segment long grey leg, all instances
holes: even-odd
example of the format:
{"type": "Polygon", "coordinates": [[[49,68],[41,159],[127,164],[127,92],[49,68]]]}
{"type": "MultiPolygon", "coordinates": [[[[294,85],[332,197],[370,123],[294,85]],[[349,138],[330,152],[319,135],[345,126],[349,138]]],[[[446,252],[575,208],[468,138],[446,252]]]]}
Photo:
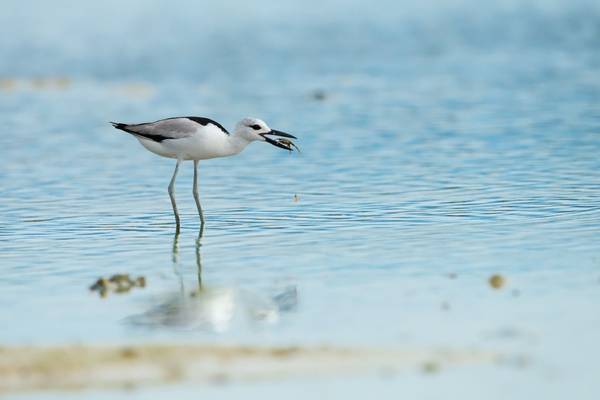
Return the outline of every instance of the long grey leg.
{"type": "Polygon", "coordinates": [[[201,205],[198,193],[198,165],[199,161],[194,159],[194,173],[193,190],[193,194],[197,208],[201,223],[200,228],[199,234],[199,238],[201,238],[203,234],[205,222],[201,205]]]}
{"type": "Polygon", "coordinates": [[[174,191],[175,187],[175,182],[179,167],[181,161],[182,160],[178,159],[176,165],[172,178],[168,187],[168,190],[172,205],[173,211],[175,216],[176,224],[176,233],[179,233],[180,229],[180,219],[177,208],[174,191]]]}

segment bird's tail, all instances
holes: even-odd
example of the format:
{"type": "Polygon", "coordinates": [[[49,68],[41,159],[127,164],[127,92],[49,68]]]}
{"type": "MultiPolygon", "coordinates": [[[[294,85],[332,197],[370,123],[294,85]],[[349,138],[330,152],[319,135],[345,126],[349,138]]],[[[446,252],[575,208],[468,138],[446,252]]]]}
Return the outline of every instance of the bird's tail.
{"type": "Polygon", "coordinates": [[[123,130],[123,129],[127,127],[127,124],[115,122],[110,122],[114,128],[123,130]]]}

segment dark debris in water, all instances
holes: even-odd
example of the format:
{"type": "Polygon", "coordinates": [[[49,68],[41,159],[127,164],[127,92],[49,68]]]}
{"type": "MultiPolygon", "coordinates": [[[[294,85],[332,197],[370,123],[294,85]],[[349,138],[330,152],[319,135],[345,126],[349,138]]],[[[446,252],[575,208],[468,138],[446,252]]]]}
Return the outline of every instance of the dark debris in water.
{"type": "Polygon", "coordinates": [[[314,90],[311,95],[312,99],[319,101],[323,101],[327,99],[327,94],[324,90],[320,89],[316,89],[318,90],[314,90]]]}
{"type": "Polygon", "coordinates": [[[133,279],[127,274],[115,274],[108,278],[100,277],[89,289],[92,291],[97,291],[102,298],[106,297],[109,292],[120,293],[126,293],[135,287],[144,288],[146,285],[146,279],[143,275],[133,279]]]}

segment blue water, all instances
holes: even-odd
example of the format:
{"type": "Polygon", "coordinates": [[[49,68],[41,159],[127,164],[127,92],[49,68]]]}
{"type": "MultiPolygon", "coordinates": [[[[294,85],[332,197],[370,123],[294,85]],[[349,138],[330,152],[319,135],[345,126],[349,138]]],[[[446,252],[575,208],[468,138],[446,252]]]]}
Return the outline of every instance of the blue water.
{"type": "Polygon", "coordinates": [[[4,1],[0,18],[0,324],[0,344],[167,341],[357,345],[498,350],[530,359],[525,369],[480,372],[481,387],[504,388],[507,381],[516,382],[510,398],[531,398],[532,388],[546,388],[545,398],[598,398],[600,268],[600,7],[594,1],[502,1],[484,6],[475,1],[379,2],[342,1],[287,4],[266,1],[213,4],[177,1],[89,3],[4,1]],[[230,129],[242,116],[259,116],[271,126],[298,135],[302,154],[292,154],[257,142],[237,157],[200,162],[200,192],[207,220],[206,235],[197,246],[198,221],[191,193],[191,164],[185,163],[177,180],[177,196],[184,225],[177,239],[167,189],[174,162],[148,153],[133,138],[111,128],[107,121],[139,122],[180,115],[210,116],[230,129]],[[99,277],[117,273],[146,276],[148,287],[101,299],[87,288],[99,277]],[[486,280],[493,274],[504,275],[507,285],[492,291],[486,280]],[[189,296],[199,286],[204,288],[196,299],[189,296]]]}

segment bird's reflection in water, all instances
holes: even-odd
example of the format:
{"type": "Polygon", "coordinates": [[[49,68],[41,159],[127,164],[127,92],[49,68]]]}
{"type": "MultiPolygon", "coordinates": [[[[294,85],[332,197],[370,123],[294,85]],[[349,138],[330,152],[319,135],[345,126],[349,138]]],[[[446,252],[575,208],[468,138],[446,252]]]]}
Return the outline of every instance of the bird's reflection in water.
{"type": "Polygon", "coordinates": [[[180,289],[167,295],[145,312],[126,318],[127,323],[138,327],[151,328],[167,328],[224,332],[244,324],[273,324],[278,322],[282,314],[296,309],[298,301],[296,285],[289,285],[272,291],[268,293],[259,293],[232,287],[207,287],[202,281],[202,261],[200,237],[196,240],[195,247],[196,269],[196,277],[193,287],[187,288],[179,257],[179,233],[176,233],[173,240],[172,253],[173,270],[178,279],[180,289]]]}

